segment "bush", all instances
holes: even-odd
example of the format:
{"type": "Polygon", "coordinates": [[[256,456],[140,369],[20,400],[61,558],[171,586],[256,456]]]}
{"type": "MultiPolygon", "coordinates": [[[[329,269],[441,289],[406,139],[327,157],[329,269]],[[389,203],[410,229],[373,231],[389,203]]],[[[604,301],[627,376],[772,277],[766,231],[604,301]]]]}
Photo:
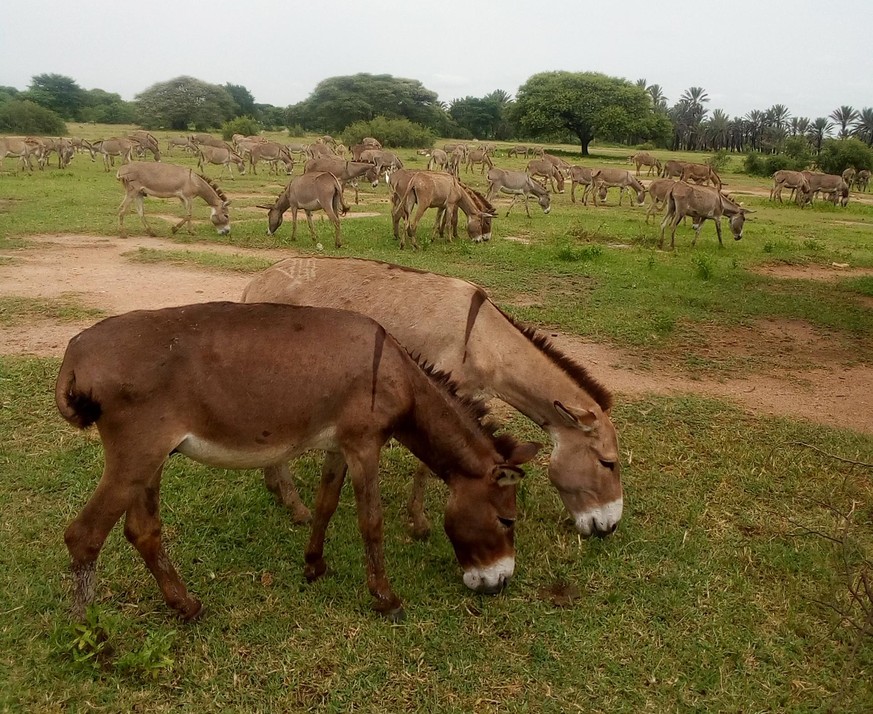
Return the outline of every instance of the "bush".
{"type": "Polygon", "coordinates": [[[390,119],[380,116],[370,121],[364,122],[356,122],[345,128],[342,138],[345,144],[349,146],[360,143],[364,137],[373,137],[379,140],[384,147],[408,147],[429,148],[433,146],[436,137],[433,131],[428,128],[405,119],[390,119]]]}
{"type": "Polygon", "coordinates": [[[28,100],[11,100],[0,104],[0,132],[9,133],[35,135],[54,135],[59,136],[67,133],[66,126],[62,118],[57,113],[28,100]]]}
{"type": "Polygon", "coordinates": [[[228,142],[234,134],[241,134],[247,136],[259,135],[261,127],[255,119],[247,116],[243,116],[224,123],[221,128],[222,138],[228,142]]]}
{"type": "Polygon", "coordinates": [[[715,153],[707,162],[710,167],[718,173],[721,173],[727,166],[730,162],[730,157],[729,152],[725,149],[718,149],[715,153]]]}
{"type": "Polygon", "coordinates": [[[860,170],[864,169],[873,170],[873,150],[861,141],[854,138],[848,139],[829,139],[825,140],[818,158],[818,163],[821,171],[831,174],[841,174],[845,169],[850,167],[860,170]]]}
{"type": "Polygon", "coordinates": [[[771,177],[776,171],[783,170],[802,171],[808,167],[809,161],[805,158],[793,158],[785,154],[771,154],[767,155],[756,152],[750,152],[746,157],[744,161],[744,169],[747,174],[762,177],[771,177]]]}

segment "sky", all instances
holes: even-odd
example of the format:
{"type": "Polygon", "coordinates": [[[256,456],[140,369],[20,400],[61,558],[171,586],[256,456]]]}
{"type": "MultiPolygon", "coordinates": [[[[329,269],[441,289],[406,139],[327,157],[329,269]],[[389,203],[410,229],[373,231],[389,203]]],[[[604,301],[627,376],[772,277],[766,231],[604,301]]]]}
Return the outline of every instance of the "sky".
{"type": "Polygon", "coordinates": [[[509,0],[410,2],[399,0],[304,2],[292,0],[209,1],[49,0],[4,0],[4,21],[0,25],[0,84],[25,90],[35,75],[51,73],[71,77],[82,89],[102,89],[128,100],[153,85],[185,74],[213,84],[244,85],[258,102],[284,107],[306,99],[322,79],[364,72],[416,79],[446,102],[467,96],[482,97],[498,88],[512,95],[533,74],[546,71],[591,71],[660,85],[671,106],[691,85],[705,88],[711,109],[720,108],[733,117],[780,103],[787,106],[792,116],[825,117],[839,106],[873,107],[873,0],[843,0],[837,3],[759,0],[622,0],[616,2],[509,0]]]}

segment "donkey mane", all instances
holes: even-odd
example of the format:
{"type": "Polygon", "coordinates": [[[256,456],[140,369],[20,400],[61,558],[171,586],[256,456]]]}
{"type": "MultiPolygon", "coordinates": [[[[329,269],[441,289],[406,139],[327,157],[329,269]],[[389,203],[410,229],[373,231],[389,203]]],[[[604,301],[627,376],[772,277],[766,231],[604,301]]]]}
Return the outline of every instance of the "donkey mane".
{"type": "Polygon", "coordinates": [[[459,181],[462,188],[470,194],[476,204],[479,206],[480,210],[491,213],[496,213],[496,209],[494,207],[481,192],[459,181]]]}
{"type": "Polygon", "coordinates": [[[200,178],[204,180],[216,193],[222,202],[227,201],[227,197],[219,186],[211,179],[203,174],[197,174],[200,178]]]}
{"type": "Polygon", "coordinates": [[[531,326],[521,324],[501,309],[495,305],[502,315],[535,346],[546,355],[581,387],[586,390],[605,412],[612,407],[612,395],[609,389],[595,379],[586,368],[559,350],[547,337],[531,326]]]}
{"type": "Polygon", "coordinates": [[[500,425],[492,416],[486,401],[482,398],[463,395],[459,393],[457,384],[450,372],[437,369],[433,364],[423,360],[420,355],[410,353],[411,357],[432,381],[449,394],[452,401],[467,415],[473,419],[480,429],[492,442],[499,453],[507,459],[519,443],[511,434],[506,433],[496,434],[500,425]]]}

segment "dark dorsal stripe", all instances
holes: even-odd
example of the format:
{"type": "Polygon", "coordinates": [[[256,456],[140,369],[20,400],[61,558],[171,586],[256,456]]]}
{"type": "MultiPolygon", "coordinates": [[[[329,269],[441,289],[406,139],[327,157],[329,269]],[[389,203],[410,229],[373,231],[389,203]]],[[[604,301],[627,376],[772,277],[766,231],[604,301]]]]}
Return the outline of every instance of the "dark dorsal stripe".
{"type": "Polygon", "coordinates": [[[465,329],[464,344],[464,352],[462,362],[466,362],[467,354],[467,348],[472,329],[483,304],[487,301],[487,297],[482,289],[475,289],[468,312],[465,329]]]}
{"type": "Polygon", "coordinates": [[[371,393],[371,411],[375,410],[375,405],[379,365],[382,359],[384,349],[384,345],[387,333],[382,325],[378,324],[377,327],[375,337],[373,359],[373,371],[371,393]]]}

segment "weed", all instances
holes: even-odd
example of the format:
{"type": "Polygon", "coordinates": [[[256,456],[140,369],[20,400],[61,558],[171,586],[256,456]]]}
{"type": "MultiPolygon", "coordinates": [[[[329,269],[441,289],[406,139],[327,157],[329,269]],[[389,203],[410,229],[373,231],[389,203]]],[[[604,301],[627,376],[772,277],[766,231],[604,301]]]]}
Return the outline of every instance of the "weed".
{"type": "Polygon", "coordinates": [[[67,641],[63,648],[69,654],[76,665],[92,671],[99,671],[106,668],[113,654],[113,648],[109,641],[110,629],[107,619],[103,617],[96,606],[88,606],[83,622],[71,624],[67,636],[67,641]]]}
{"type": "Polygon", "coordinates": [[[696,268],[695,272],[698,277],[703,280],[708,280],[714,275],[714,268],[711,259],[706,255],[698,253],[691,259],[696,268]]]}

